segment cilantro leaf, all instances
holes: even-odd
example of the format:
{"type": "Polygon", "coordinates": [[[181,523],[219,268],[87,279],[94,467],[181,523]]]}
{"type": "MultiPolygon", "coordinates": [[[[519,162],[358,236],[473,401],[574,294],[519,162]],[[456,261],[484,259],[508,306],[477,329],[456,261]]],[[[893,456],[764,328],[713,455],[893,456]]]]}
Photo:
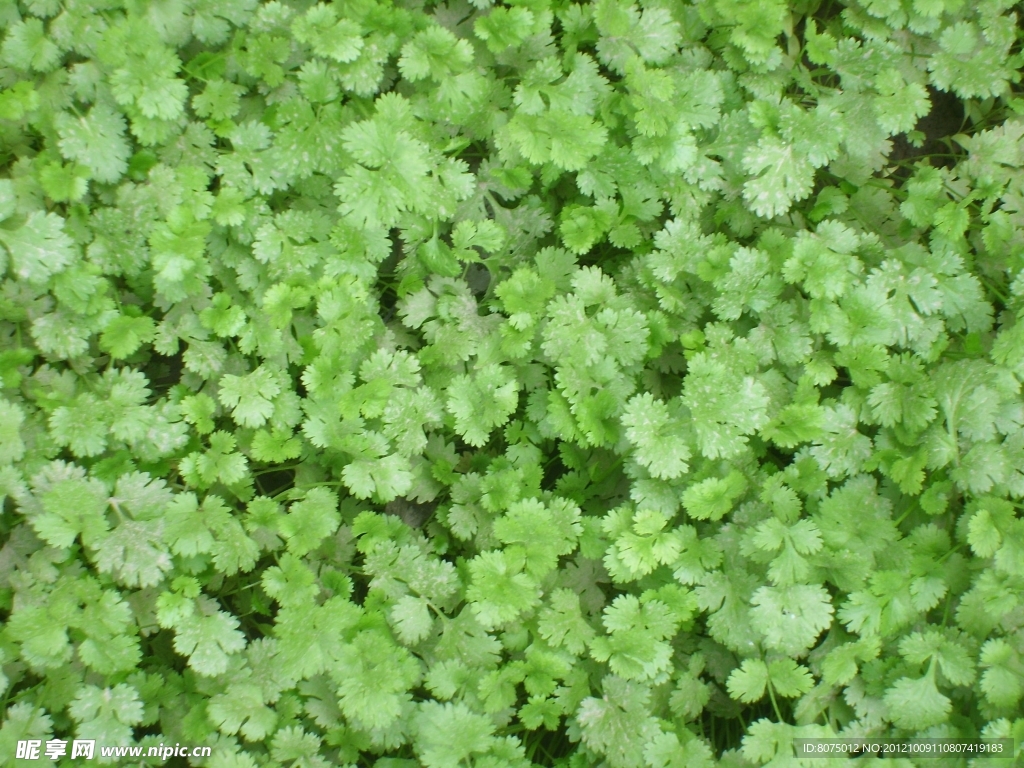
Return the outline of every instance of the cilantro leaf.
{"type": "Polygon", "coordinates": [[[61,272],[75,260],[75,251],[73,241],[64,231],[64,220],[56,214],[33,211],[21,226],[14,230],[0,229],[0,241],[6,247],[14,276],[32,283],[45,283],[53,274],[61,272]]]}
{"type": "Polygon", "coordinates": [[[66,113],[59,114],[55,122],[60,137],[59,146],[64,157],[80,164],[89,170],[91,177],[102,183],[116,182],[128,170],[128,162],[131,152],[130,146],[124,135],[126,126],[123,116],[110,107],[100,103],[93,107],[86,115],[76,117],[66,113]]]}

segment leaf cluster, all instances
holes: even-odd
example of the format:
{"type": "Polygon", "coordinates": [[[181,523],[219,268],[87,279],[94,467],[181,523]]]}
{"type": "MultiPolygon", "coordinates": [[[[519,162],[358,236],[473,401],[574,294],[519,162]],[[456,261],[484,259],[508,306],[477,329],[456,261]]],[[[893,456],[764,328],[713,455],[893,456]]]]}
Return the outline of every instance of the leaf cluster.
{"type": "Polygon", "coordinates": [[[315,2],[311,0],[7,0],[0,10],[0,761],[12,760],[18,740],[91,738],[104,745],[211,744],[210,768],[472,768],[750,768],[795,764],[795,737],[1008,738],[1024,745],[1024,113],[1020,10],[1007,0],[643,0],[492,0],[315,2]]]}

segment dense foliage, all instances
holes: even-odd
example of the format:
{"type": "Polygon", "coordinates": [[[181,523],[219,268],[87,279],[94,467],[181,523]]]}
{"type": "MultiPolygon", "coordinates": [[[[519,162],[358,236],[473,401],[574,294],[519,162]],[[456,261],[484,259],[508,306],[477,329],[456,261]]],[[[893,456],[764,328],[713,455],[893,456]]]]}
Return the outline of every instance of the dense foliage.
{"type": "Polygon", "coordinates": [[[792,738],[830,734],[1024,739],[1024,110],[1020,19],[1008,0],[702,0],[492,1],[4,0],[0,3],[0,118],[4,171],[0,184],[0,485],[1,763],[13,762],[17,740],[86,737],[104,744],[211,744],[210,768],[358,766],[684,768],[794,766],[792,738]]]}

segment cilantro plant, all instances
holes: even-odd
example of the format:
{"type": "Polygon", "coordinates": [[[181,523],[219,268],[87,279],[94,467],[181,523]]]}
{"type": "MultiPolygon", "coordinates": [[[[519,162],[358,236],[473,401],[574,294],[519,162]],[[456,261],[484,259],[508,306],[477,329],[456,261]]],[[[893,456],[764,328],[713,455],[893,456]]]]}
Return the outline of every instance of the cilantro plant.
{"type": "Polygon", "coordinates": [[[1019,756],[1024,739],[1024,117],[1020,10],[1009,0],[507,0],[351,0],[3,0],[0,4],[0,493],[0,764],[13,764],[18,740],[93,739],[104,745],[212,745],[209,768],[529,768],[746,768],[793,765],[795,737],[1012,737],[1019,756]]]}

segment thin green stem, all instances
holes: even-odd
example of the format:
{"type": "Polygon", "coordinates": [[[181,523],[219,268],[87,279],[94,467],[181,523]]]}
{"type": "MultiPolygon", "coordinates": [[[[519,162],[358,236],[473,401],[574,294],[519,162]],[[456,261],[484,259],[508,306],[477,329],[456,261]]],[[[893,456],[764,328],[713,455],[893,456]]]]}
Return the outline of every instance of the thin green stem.
{"type": "Polygon", "coordinates": [[[117,500],[112,497],[108,499],[108,503],[111,508],[115,513],[121,523],[125,522],[125,516],[121,509],[119,504],[117,500]]]}
{"type": "Polygon", "coordinates": [[[785,722],[778,705],[774,690],[774,687],[769,680],[767,687],[774,712],[779,723],[785,722]]]}
{"type": "Polygon", "coordinates": [[[908,507],[906,511],[898,518],[894,521],[894,525],[897,527],[906,519],[913,510],[913,507],[908,507]]]}
{"type": "Polygon", "coordinates": [[[268,467],[251,473],[252,475],[257,476],[274,472],[291,470],[303,465],[300,463],[293,463],[295,464],[284,465],[272,467],[268,467]]]}
{"type": "Polygon", "coordinates": [[[272,497],[270,497],[275,499],[282,495],[294,490],[305,490],[317,487],[335,487],[344,485],[344,481],[325,481],[315,483],[298,485],[294,485],[279,492],[272,497]]]}

